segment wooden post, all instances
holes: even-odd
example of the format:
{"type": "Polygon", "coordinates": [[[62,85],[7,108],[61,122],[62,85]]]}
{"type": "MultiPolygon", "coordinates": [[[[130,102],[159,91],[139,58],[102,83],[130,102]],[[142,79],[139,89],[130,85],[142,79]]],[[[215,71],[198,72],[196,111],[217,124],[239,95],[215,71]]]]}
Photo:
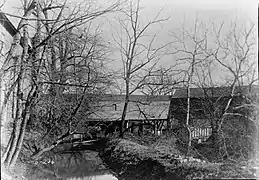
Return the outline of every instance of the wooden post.
{"type": "Polygon", "coordinates": [[[129,125],[131,125],[130,132],[133,133],[134,133],[134,127],[135,123],[133,122],[129,125]]]}
{"type": "Polygon", "coordinates": [[[155,121],[154,126],[154,134],[157,135],[157,121],[155,121]]]}
{"type": "Polygon", "coordinates": [[[142,135],[143,133],[144,128],[143,125],[144,127],[144,122],[142,121],[141,120],[140,131],[142,135]]]}

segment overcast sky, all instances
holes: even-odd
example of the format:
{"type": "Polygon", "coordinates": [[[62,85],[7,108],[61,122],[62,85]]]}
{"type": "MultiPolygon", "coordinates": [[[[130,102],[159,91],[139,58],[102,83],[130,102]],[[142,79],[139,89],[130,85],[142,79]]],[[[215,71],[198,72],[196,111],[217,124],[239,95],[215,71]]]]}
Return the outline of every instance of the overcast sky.
{"type": "MultiPolygon", "coordinates": [[[[168,34],[173,31],[180,27],[183,22],[184,22],[186,28],[193,28],[195,19],[197,14],[199,20],[206,24],[207,26],[211,26],[213,20],[217,23],[224,21],[226,25],[231,23],[231,21],[235,21],[239,25],[247,25],[254,22],[257,26],[257,0],[192,0],[141,0],[141,6],[144,7],[141,14],[143,21],[152,19],[161,8],[162,10],[161,17],[171,17],[168,21],[164,23],[160,26],[153,26],[152,31],[156,32],[159,38],[157,43],[162,44],[167,42],[165,41],[170,41],[168,34]]],[[[165,65],[170,64],[171,58],[167,56],[160,62],[165,65]]],[[[116,62],[117,66],[119,67],[118,63],[116,62]]]]}
{"type": "MultiPolygon", "coordinates": [[[[149,20],[156,15],[157,12],[162,9],[161,17],[170,17],[170,19],[165,23],[161,25],[152,27],[151,32],[158,32],[158,39],[157,44],[162,44],[169,41],[168,34],[176,29],[180,27],[181,23],[185,22],[185,27],[189,28],[193,27],[194,22],[197,12],[199,20],[203,22],[207,25],[211,25],[212,21],[220,22],[223,21],[227,24],[233,21],[237,22],[240,25],[245,25],[253,22],[257,25],[257,14],[258,0],[141,0],[140,3],[143,8],[140,14],[142,22],[149,20]]],[[[16,14],[19,14],[18,7],[20,8],[21,0],[7,0],[2,9],[5,12],[16,14]]],[[[122,66],[118,54],[111,57],[115,60],[111,67],[118,69],[122,66]]],[[[111,28],[105,24],[104,30],[103,30],[108,41],[111,41],[111,37],[110,34],[111,28]]],[[[168,56],[162,59],[161,64],[166,66],[173,60],[168,56]]],[[[16,26],[18,22],[18,19],[9,17],[16,26]]],[[[104,0],[95,0],[103,4],[104,0]]],[[[108,0],[106,0],[106,2],[111,2],[108,0]]],[[[71,1],[78,2],[73,0],[71,1]]]]}
{"type": "MultiPolygon", "coordinates": [[[[161,9],[163,9],[162,16],[166,17],[170,16],[170,20],[167,24],[172,25],[166,28],[173,28],[171,26],[176,26],[174,24],[182,20],[184,16],[191,22],[196,13],[199,12],[199,17],[203,20],[207,20],[211,17],[215,17],[216,19],[227,20],[233,20],[237,18],[242,20],[251,21],[256,21],[257,17],[257,6],[258,0],[141,0],[141,6],[145,8],[141,14],[142,17],[148,17],[153,15],[161,9]]],[[[19,14],[18,8],[21,7],[21,0],[0,0],[6,2],[2,8],[2,11],[15,14],[19,14]]],[[[15,25],[18,23],[18,19],[9,17],[15,25]]],[[[103,2],[103,0],[98,0],[99,2],[103,2]]],[[[76,2],[76,0],[71,0],[76,2]]],[[[108,0],[105,1],[109,2],[108,0]]]]}

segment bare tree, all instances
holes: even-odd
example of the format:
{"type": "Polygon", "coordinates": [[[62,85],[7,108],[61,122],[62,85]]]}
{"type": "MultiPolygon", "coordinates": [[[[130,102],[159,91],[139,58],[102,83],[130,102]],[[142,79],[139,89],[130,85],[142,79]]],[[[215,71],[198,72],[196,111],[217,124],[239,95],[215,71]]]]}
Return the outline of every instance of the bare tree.
{"type": "Polygon", "coordinates": [[[185,82],[180,78],[182,77],[177,77],[179,70],[175,70],[177,69],[177,66],[175,65],[168,68],[161,67],[159,68],[155,68],[152,73],[151,71],[148,76],[143,83],[143,85],[141,88],[141,92],[146,95],[149,96],[149,95],[153,96],[158,95],[170,95],[172,91],[172,88],[178,85],[180,85],[185,82]]]}
{"type": "MultiPolygon", "coordinates": [[[[68,47],[68,42],[65,43],[60,37],[65,34],[67,35],[77,28],[82,27],[96,18],[113,11],[119,6],[117,2],[106,8],[92,6],[91,4],[83,3],[79,4],[73,8],[68,8],[66,2],[54,4],[52,1],[48,3],[32,1],[31,4],[24,0],[24,16],[14,16],[21,19],[17,29],[17,33],[14,37],[13,43],[6,59],[1,69],[0,73],[1,85],[7,91],[3,94],[4,100],[0,108],[1,121],[12,125],[9,141],[2,159],[8,167],[14,165],[22,147],[28,120],[31,118],[31,112],[32,108],[37,102],[38,97],[40,93],[46,93],[49,89],[50,84],[52,89],[58,89],[55,94],[63,92],[64,88],[56,85],[63,85],[71,87],[81,87],[80,93],[86,92],[89,88],[89,83],[95,84],[95,87],[99,86],[97,82],[92,81],[98,76],[99,83],[101,75],[90,73],[94,66],[90,65],[96,57],[95,53],[101,56],[98,51],[102,52],[101,48],[97,50],[96,47],[100,47],[100,45],[96,45],[98,37],[93,36],[91,41],[84,39],[79,42],[89,42],[87,48],[80,47],[73,55],[71,50],[72,45],[68,47]],[[90,75],[85,81],[80,80],[80,85],[78,81],[71,82],[66,81],[70,79],[75,79],[75,76],[69,76],[68,66],[73,66],[75,71],[84,61],[89,63],[83,66],[87,69],[90,75]],[[29,27],[35,27],[35,32],[32,45],[29,42],[30,38],[29,27]],[[22,54],[17,54],[21,42],[22,46],[22,54]],[[59,43],[60,53],[56,50],[59,43]],[[34,14],[36,18],[29,18],[34,14]],[[74,62],[68,65],[64,63],[74,62]],[[67,48],[62,48],[64,44],[67,48]],[[85,60],[93,58],[88,61],[85,60]]],[[[79,100],[76,107],[72,111],[68,119],[71,119],[77,112],[83,100],[83,95],[79,100]]],[[[79,74],[78,71],[70,72],[79,74]]],[[[12,14],[4,13],[7,15],[13,16],[12,14]]],[[[85,70],[84,74],[88,74],[85,70]]],[[[56,141],[59,142],[60,138],[56,141]]]]}
{"type": "Polygon", "coordinates": [[[187,93],[187,100],[186,115],[185,126],[188,132],[188,148],[187,153],[188,155],[191,145],[191,134],[190,123],[191,93],[190,88],[193,87],[193,83],[195,75],[196,66],[202,62],[207,60],[209,56],[208,56],[203,52],[207,47],[207,41],[208,41],[206,28],[203,23],[199,22],[197,16],[192,31],[185,29],[184,24],[178,33],[172,31],[173,45],[173,49],[172,54],[176,59],[176,60],[181,66],[179,72],[184,75],[182,81],[187,90],[186,95],[187,93]]]}
{"type": "MultiPolygon", "coordinates": [[[[10,138],[8,144],[7,149],[2,159],[6,162],[7,166],[11,165],[15,162],[20,151],[21,145],[22,140],[24,136],[24,129],[26,122],[28,119],[28,109],[32,103],[31,97],[35,97],[36,87],[29,87],[29,89],[25,94],[24,92],[24,97],[28,97],[26,103],[22,102],[23,100],[22,93],[24,89],[22,82],[24,83],[25,72],[25,63],[28,58],[28,47],[29,49],[28,40],[28,22],[24,19],[22,19],[19,24],[17,30],[18,30],[14,38],[14,42],[11,48],[7,58],[2,67],[0,72],[1,78],[1,86],[4,85],[9,92],[4,96],[3,104],[1,104],[1,111],[0,113],[2,122],[5,116],[10,116],[7,118],[14,118],[9,122],[13,122],[13,130],[10,138]],[[21,35],[23,35],[23,51],[20,57],[12,58],[19,45],[21,39],[21,35]],[[3,114],[3,111],[7,110],[8,108],[7,115],[3,114]],[[8,97],[12,94],[16,98],[8,97]],[[8,69],[7,76],[5,71],[8,69]],[[8,76],[11,76],[11,79],[8,79],[8,76]],[[8,100],[12,102],[8,104],[8,100]],[[5,85],[4,83],[9,83],[5,85]],[[13,106],[10,105],[13,104],[13,106]]],[[[30,17],[35,6],[35,1],[30,4],[24,4],[24,18],[30,17]]],[[[28,83],[27,80],[25,83],[28,83]]]]}
{"type": "Polygon", "coordinates": [[[123,64],[123,78],[125,85],[125,101],[123,110],[121,120],[120,136],[123,136],[125,119],[129,102],[129,96],[135,92],[143,87],[146,81],[145,80],[150,74],[154,69],[158,61],[164,53],[162,52],[167,45],[163,45],[157,48],[154,47],[154,42],[156,38],[156,35],[150,36],[147,35],[147,32],[153,25],[161,23],[167,20],[159,18],[159,12],[155,17],[155,18],[147,23],[142,25],[140,18],[140,1],[138,0],[135,5],[133,1],[129,2],[129,10],[123,10],[118,19],[118,23],[120,27],[120,32],[117,31],[113,38],[120,52],[120,56],[123,64]],[[145,38],[150,37],[149,41],[145,38]]]}
{"type": "Polygon", "coordinates": [[[27,143],[27,149],[31,150],[32,158],[35,159],[39,157],[44,153],[51,150],[68,138],[76,134],[85,134],[87,129],[87,119],[90,114],[94,113],[95,103],[99,100],[93,94],[102,94],[108,89],[111,84],[111,77],[104,69],[103,61],[107,58],[106,51],[103,46],[101,39],[96,35],[92,36],[90,32],[86,32],[87,40],[76,31],[75,32],[71,32],[66,36],[64,33],[60,40],[58,36],[55,42],[60,46],[62,40],[63,42],[61,46],[58,50],[60,54],[59,57],[64,64],[55,70],[58,75],[57,79],[49,79],[48,81],[44,81],[45,84],[50,84],[51,93],[47,96],[42,96],[41,102],[34,108],[33,119],[29,124],[33,132],[41,132],[36,138],[41,141],[35,141],[36,135],[33,141],[27,143]]]}
{"type": "MultiPolygon", "coordinates": [[[[191,60],[187,69],[187,85],[187,106],[186,111],[190,116],[190,105],[193,103],[188,100],[190,97],[190,90],[188,93],[188,87],[198,87],[202,89],[204,94],[204,101],[202,101],[204,112],[212,127],[212,134],[208,141],[211,140],[214,147],[221,150],[222,157],[229,157],[227,144],[224,140],[225,136],[222,136],[222,127],[224,123],[230,123],[230,116],[235,115],[232,113],[234,107],[247,102],[237,97],[241,96],[245,96],[244,92],[247,93],[247,91],[242,92],[244,87],[249,87],[257,81],[256,74],[256,60],[254,29],[253,25],[247,28],[238,28],[238,24],[234,23],[229,30],[224,29],[224,22],[217,26],[213,22],[211,31],[208,31],[205,26],[197,26],[200,31],[191,32],[186,30],[181,31],[190,38],[187,40],[180,39],[175,33],[174,36],[182,45],[182,49],[177,49],[175,53],[184,53],[189,56],[181,56],[180,60],[186,61],[191,60]],[[221,87],[225,85],[224,92],[219,92],[217,87],[221,87]],[[191,41],[195,46],[191,46],[191,41]],[[187,47],[191,50],[186,51],[187,47]],[[217,95],[221,93],[221,97],[217,95]]],[[[242,116],[245,118],[244,113],[242,116]]]]}
{"type": "MultiPolygon", "coordinates": [[[[212,114],[215,118],[211,118],[212,128],[212,134],[211,139],[215,145],[219,145],[220,141],[224,140],[224,136],[220,136],[220,132],[225,121],[230,121],[231,116],[235,119],[235,113],[232,113],[235,106],[239,106],[243,104],[247,104],[246,98],[240,98],[240,102],[236,102],[239,96],[245,97],[254,92],[250,91],[252,85],[257,81],[256,75],[256,52],[255,48],[254,24],[246,28],[238,28],[236,23],[234,23],[229,31],[225,35],[222,31],[224,24],[222,23],[217,29],[215,24],[213,24],[213,31],[216,38],[216,48],[207,50],[206,54],[212,56],[214,61],[219,64],[222,69],[226,71],[226,74],[223,75],[225,82],[223,83],[231,89],[228,92],[228,98],[224,100],[219,99],[215,102],[225,101],[223,104],[224,107],[220,113],[216,110],[222,108],[215,108],[212,114]]],[[[227,145],[224,141],[223,146],[223,150],[222,156],[229,156],[227,149],[227,145]]],[[[240,114],[246,121],[250,121],[252,119],[245,116],[251,110],[245,109],[246,113],[242,113],[240,114]]],[[[215,81],[210,79],[210,86],[215,87],[215,81]]],[[[206,83],[202,80],[203,88],[206,83]]],[[[207,78],[212,78],[210,74],[207,78]]]]}
{"type": "MultiPolygon", "coordinates": [[[[235,23],[232,26],[230,30],[223,29],[224,23],[220,23],[219,29],[213,22],[211,30],[208,30],[204,24],[198,22],[197,17],[196,19],[193,31],[187,30],[183,27],[177,35],[176,31],[172,33],[173,41],[178,43],[174,45],[174,49],[172,53],[177,60],[177,61],[182,62],[179,68],[184,75],[187,92],[186,120],[185,124],[188,128],[191,115],[191,96],[190,87],[198,87],[204,90],[204,96],[206,96],[204,103],[204,113],[207,114],[212,128],[212,134],[211,139],[216,147],[222,139],[220,133],[224,119],[227,119],[232,108],[233,100],[237,95],[238,89],[245,85],[251,85],[256,81],[255,60],[255,46],[254,27],[253,25],[248,28],[239,29],[235,23]],[[227,92],[222,92],[223,96],[216,98],[211,97],[211,89],[216,89],[220,86],[225,86],[229,87],[227,92]]],[[[191,138],[189,135],[189,148],[191,144],[191,138]]]]}

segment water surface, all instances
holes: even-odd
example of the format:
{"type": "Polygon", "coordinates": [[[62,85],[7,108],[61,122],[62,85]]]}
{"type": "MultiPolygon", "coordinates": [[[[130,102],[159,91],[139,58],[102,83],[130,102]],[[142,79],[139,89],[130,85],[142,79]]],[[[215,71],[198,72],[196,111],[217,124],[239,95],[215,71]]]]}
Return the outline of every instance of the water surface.
{"type": "Polygon", "coordinates": [[[77,152],[71,152],[59,154],[52,155],[46,158],[41,161],[36,165],[30,169],[28,176],[29,180],[52,180],[56,179],[77,180],[118,180],[107,168],[103,163],[99,156],[98,157],[98,152],[92,151],[79,151],[77,152]]]}

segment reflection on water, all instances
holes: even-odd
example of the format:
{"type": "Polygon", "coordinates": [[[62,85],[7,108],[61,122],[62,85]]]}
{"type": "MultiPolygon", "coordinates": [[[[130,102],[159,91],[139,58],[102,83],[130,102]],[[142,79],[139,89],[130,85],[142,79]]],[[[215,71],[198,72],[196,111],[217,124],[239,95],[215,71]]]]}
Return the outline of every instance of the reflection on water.
{"type": "Polygon", "coordinates": [[[83,151],[79,152],[71,152],[63,154],[57,154],[53,155],[48,159],[44,161],[53,163],[41,163],[36,166],[31,168],[28,176],[30,180],[52,180],[56,179],[77,180],[117,180],[117,178],[111,174],[107,168],[105,167],[103,163],[99,157],[97,152],[91,151],[83,151]]]}
{"type": "Polygon", "coordinates": [[[107,174],[103,175],[90,176],[86,177],[88,176],[81,178],[68,178],[68,180],[117,180],[117,178],[110,174],[107,174]]]}

